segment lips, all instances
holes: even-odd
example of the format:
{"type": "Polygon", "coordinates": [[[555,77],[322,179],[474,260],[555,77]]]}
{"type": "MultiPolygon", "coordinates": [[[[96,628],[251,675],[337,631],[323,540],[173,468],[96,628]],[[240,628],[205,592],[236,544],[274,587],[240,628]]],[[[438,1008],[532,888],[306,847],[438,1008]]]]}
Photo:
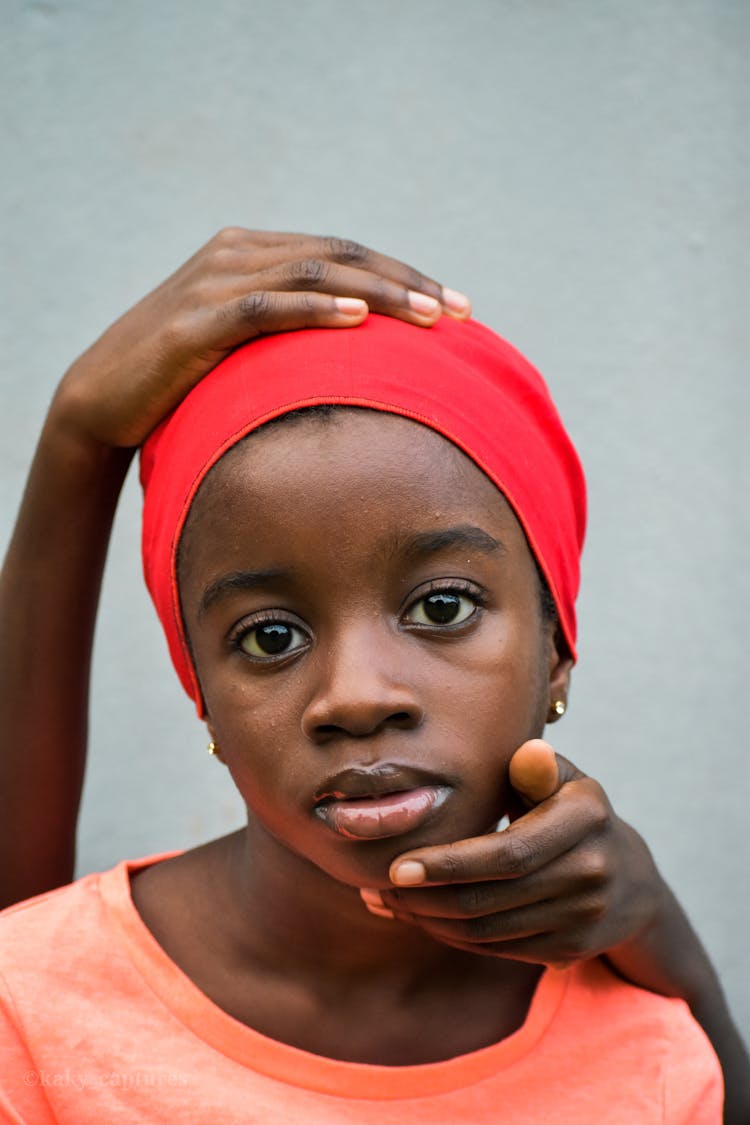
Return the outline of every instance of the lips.
{"type": "Polygon", "coordinates": [[[342,771],[326,781],[316,797],[315,814],[334,832],[349,839],[372,840],[404,834],[422,825],[446,800],[452,789],[445,779],[425,771],[386,763],[370,769],[354,768],[342,771]]]}

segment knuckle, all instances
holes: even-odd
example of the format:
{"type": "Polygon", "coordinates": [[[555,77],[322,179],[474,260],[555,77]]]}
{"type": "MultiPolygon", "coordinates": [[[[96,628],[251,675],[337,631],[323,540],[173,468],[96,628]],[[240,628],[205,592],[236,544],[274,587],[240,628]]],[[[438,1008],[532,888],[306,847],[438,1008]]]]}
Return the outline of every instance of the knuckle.
{"type": "Polygon", "coordinates": [[[328,274],[328,267],[322,260],[313,258],[292,262],[288,268],[288,278],[294,287],[311,288],[324,282],[328,274]]]}
{"type": "Polygon", "coordinates": [[[342,264],[358,265],[368,261],[369,253],[366,247],[353,240],[329,237],[326,240],[328,256],[335,261],[342,264]]]}
{"type": "Polygon", "coordinates": [[[586,884],[593,887],[601,887],[609,883],[611,876],[610,866],[606,858],[602,853],[597,851],[586,858],[585,865],[583,871],[583,877],[586,884]]]}
{"type": "Polygon", "coordinates": [[[534,870],[536,857],[536,851],[530,843],[519,835],[509,835],[507,842],[508,851],[507,864],[510,873],[521,876],[528,874],[534,870]]]}
{"type": "Polygon", "coordinates": [[[607,831],[610,826],[610,818],[609,809],[603,800],[597,800],[592,803],[591,814],[591,821],[593,829],[597,832],[601,834],[607,831]]]}
{"type": "Polygon", "coordinates": [[[209,262],[210,266],[214,273],[225,273],[235,268],[236,262],[236,250],[226,244],[218,244],[213,247],[209,262]]]}
{"type": "Polygon", "coordinates": [[[482,887],[476,884],[470,884],[459,888],[457,895],[457,907],[461,914],[468,916],[479,915],[486,909],[486,895],[482,887]]]}
{"type": "Polygon", "coordinates": [[[233,248],[243,241],[247,232],[243,228],[235,226],[228,226],[219,230],[212,240],[215,246],[220,247],[233,248]]]}
{"type": "Polygon", "coordinates": [[[196,328],[195,319],[191,312],[185,310],[175,315],[163,328],[163,336],[165,343],[165,352],[180,351],[191,343],[196,328]]]}
{"type": "Polygon", "coordinates": [[[602,832],[607,830],[611,823],[611,809],[605,792],[597,782],[591,779],[585,779],[581,784],[586,794],[586,809],[589,822],[594,831],[602,832]]]}
{"type": "Polygon", "coordinates": [[[299,299],[301,310],[304,315],[307,319],[313,318],[317,310],[317,305],[312,295],[308,293],[302,293],[299,299]]]}
{"type": "Polygon", "coordinates": [[[442,857],[441,862],[442,875],[449,882],[457,881],[461,879],[463,871],[463,865],[459,855],[453,850],[449,848],[445,852],[442,857]]]}
{"type": "Polygon", "coordinates": [[[271,295],[266,291],[257,291],[245,295],[239,299],[238,306],[241,318],[251,321],[261,320],[270,313],[272,305],[271,295]]]}

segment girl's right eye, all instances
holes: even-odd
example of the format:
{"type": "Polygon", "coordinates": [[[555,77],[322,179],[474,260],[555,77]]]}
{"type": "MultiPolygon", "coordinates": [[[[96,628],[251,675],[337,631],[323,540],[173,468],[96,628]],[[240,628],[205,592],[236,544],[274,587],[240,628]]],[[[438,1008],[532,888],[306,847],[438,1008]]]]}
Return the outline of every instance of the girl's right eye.
{"type": "Polygon", "coordinates": [[[238,636],[235,643],[242,652],[256,660],[268,660],[287,655],[308,645],[308,637],[301,629],[286,622],[272,621],[260,624],[244,631],[238,636]]]}

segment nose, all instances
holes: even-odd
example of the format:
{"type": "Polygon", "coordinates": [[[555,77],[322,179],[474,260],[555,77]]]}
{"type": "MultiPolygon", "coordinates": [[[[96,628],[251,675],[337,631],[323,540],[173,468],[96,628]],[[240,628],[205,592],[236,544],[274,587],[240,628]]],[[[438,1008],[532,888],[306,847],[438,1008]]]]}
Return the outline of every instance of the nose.
{"type": "Polygon", "coordinates": [[[404,676],[403,652],[396,652],[398,641],[387,637],[381,623],[379,628],[372,626],[348,630],[345,636],[339,636],[326,652],[320,652],[321,670],[317,685],[302,715],[302,732],[313,741],[322,743],[341,735],[353,737],[368,737],[390,727],[407,730],[417,728],[423,720],[423,712],[414,688],[404,676]]]}

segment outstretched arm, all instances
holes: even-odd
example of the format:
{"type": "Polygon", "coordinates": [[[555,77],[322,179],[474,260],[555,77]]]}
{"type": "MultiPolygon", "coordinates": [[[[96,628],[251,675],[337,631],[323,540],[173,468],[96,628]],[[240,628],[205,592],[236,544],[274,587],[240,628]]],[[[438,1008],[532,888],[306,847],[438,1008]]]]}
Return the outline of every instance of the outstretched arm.
{"type": "Polygon", "coordinates": [[[0,580],[0,893],[0,907],[70,881],[74,870],[76,824],[86,753],[90,657],[102,575],[115,508],[134,450],[186,393],[234,347],[261,334],[312,326],[349,327],[359,324],[370,309],[429,327],[444,312],[466,317],[469,301],[403,264],[347,240],[231,229],[217,235],[180,269],[118,321],[72,365],[57,390],[44,425],[0,580]]]}

